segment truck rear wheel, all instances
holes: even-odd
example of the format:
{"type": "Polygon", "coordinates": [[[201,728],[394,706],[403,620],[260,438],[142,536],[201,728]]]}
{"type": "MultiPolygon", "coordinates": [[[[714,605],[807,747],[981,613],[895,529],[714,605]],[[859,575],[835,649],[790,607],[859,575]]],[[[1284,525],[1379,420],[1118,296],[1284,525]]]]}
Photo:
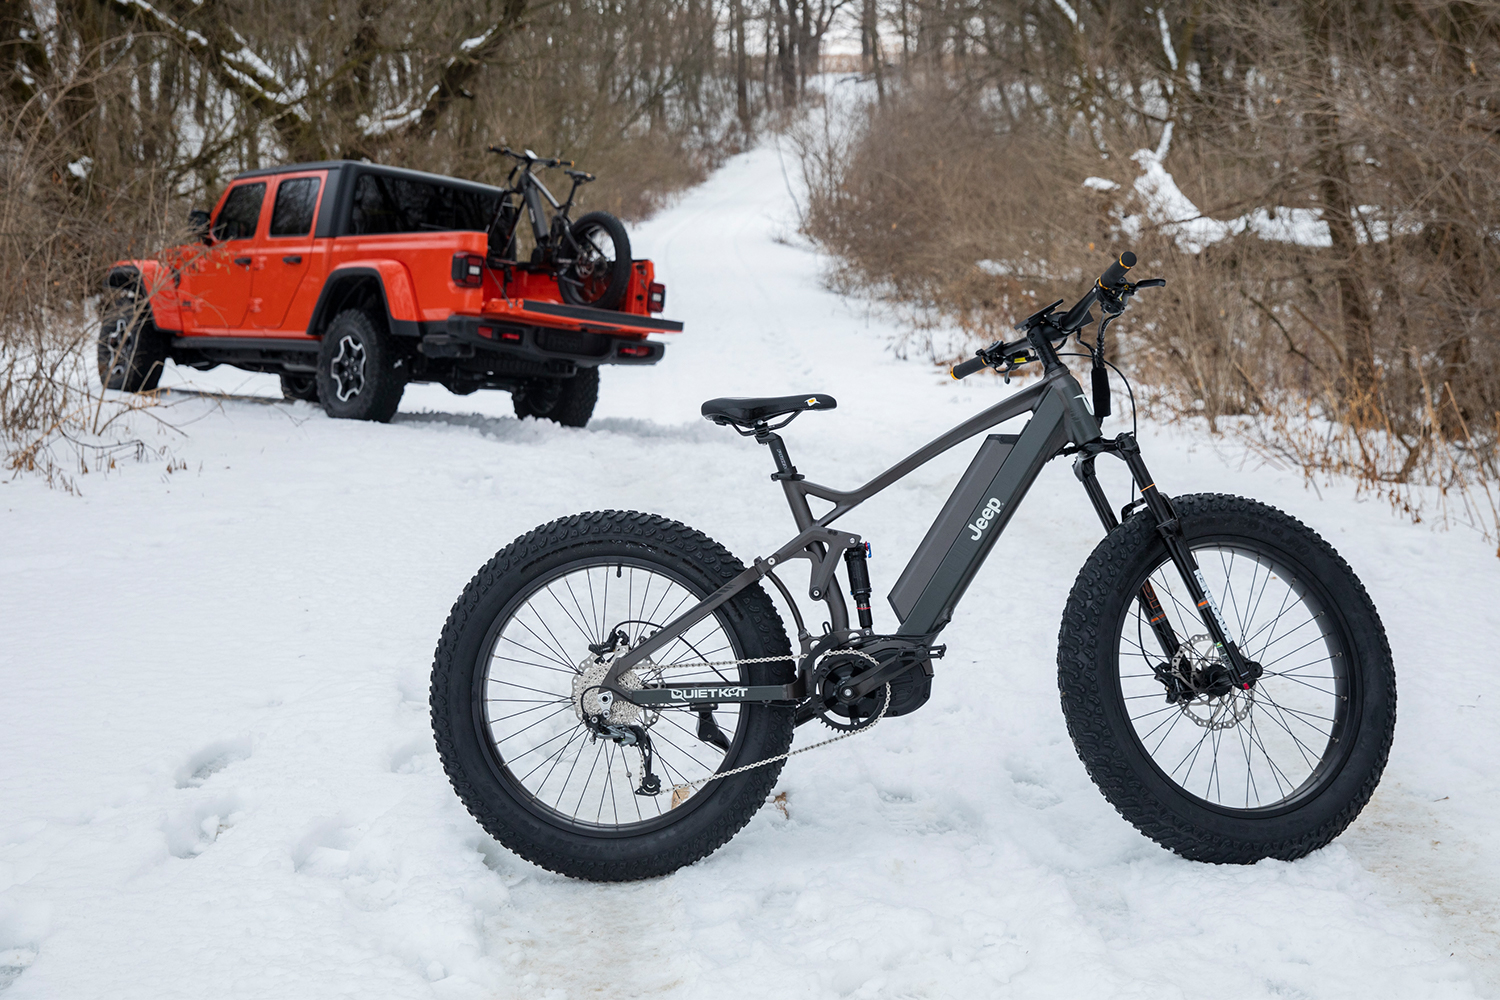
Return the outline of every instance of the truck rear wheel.
{"type": "Polygon", "coordinates": [[[404,372],[397,367],[399,359],[388,335],[363,311],[351,309],[339,313],[326,328],[319,353],[316,380],[317,395],[329,417],[388,422],[397,410],[405,385],[404,372]]]}
{"type": "Polygon", "coordinates": [[[535,381],[513,391],[513,404],[518,418],[533,417],[549,419],[564,426],[583,427],[587,425],[597,401],[599,381],[598,367],[579,368],[572,378],[543,381],[535,381]]]}

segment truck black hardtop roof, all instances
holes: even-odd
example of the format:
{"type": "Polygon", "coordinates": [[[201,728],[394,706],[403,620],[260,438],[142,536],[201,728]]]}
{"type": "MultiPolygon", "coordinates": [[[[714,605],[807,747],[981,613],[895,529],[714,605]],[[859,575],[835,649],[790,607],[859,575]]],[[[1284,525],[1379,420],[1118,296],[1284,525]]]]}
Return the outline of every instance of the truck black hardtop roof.
{"type": "Polygon", "coordinates": [[[286,173],[315,170],[344,170],[352,168],[361,173],[369,172],[415,180],[461,187],[485,193],[499,193],[498,187],[471,180],[404,168],[353,160],[340,160],[300,163],[254,169],[237,174],[233,180],[257,177],[272,176],[286,173]]]}

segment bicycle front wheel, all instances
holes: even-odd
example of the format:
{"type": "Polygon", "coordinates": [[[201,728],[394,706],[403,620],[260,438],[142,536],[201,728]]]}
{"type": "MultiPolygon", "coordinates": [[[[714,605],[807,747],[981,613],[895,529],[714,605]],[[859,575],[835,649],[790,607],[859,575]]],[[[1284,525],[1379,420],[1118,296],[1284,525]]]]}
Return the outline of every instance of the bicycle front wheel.
{"type": "Polygon", "coordinates": [[[1252,500],[1220,495],[1196,495],[1174,499],[1182,531],[1236,645],[1262,671],[1247,690],[1226,682],[1223,663],[1148,513],[1142,510],[1108,535],[1091,554],[1070,595],[1059,638],[1059,687],[1070,736],[1092,779],[1124,817],[1153,840],[1191,860],[1246,864],[1268,857],[1292,860],[1329,843],[1350,824],[1373,793],[1388,756],[1395,723],[1395,680],[1389,645],[1373,603],[1348,564],[1315,532],[1282,512],[1252,500]],[[1168,653],[1149,620],[1163,613],[1177,638],[1178,648],[1168,653]],[[1161,609],[1148,611],[1137,597],[1149,586],[1161,609]]]}
{"type": "MultiPolygon", "coordinates": [[[[762,704],[681,705],[648,710],[617,699],[612,708],[601,704],[598,685],[608,667],[592,653],[619,633],[633,647],[744,570],[723,547],[684,525],[651,515],[607,510],[565,518],[535,529],[502,550],[473,578],[452,611],[437,648],[431,687],[432,722],[439,753],[453,786],[476,819],[501,843],[532,862],[560,873],[600,881],[638,879],[667,873],[713,852],[749,821],[773,787],[792,739],[793,709],[762,704]],[[586,720],[602,714],[639,737],[614,741],[586,720]],[[727,772],[763,761],[768,763],[734,775],[727,772]]],[[[789,645],[777,611],[759,585],[748,588],[620,678],[626,689],[663,681],[786,684],[794,674],[789,645]]]]}

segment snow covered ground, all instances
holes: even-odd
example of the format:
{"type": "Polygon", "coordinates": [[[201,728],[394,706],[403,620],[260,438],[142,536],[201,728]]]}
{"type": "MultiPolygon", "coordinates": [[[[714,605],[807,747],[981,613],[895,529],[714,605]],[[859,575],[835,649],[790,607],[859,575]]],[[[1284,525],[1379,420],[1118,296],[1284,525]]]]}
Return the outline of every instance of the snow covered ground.
{"type": "MultiPolygon", "coordinates": [[[[669,314],[689,324],[657,368],[606,371],[597,419],[584,431],[513,419],[508,396],[412,387],[392,426],[330,421],[311,406],[170,395],[165,414],[186,436],[139,425],[187,467],[144,462],[81,480],[81,498],[23,479],[0,484],[0,982],[7,998],[446,997],[1464,997],[1500,991],[1499,695],[1492,686],[1500,640],[1500,561],[1476,537],[1410,525],[1341,486],[1310,492],[1297,474],[1256,467],[1197,431],[1144,425],[1141,436],[1154,473],[1172,492],[1233,491],[1293,511],[1336,543],[1375,596],[1396,653],[1401,706],[1394,753],[1374,802],[1339,842],[1300,862],[1217,868],[1183,861],[1136,834],[1092,787],[1066,736],[1055,689],[1055,635],[1066,594],[1099,529],[1065,462],[1051,465],[958,611],[927,707],[857,738],[794,759],[781,778],[784,797],[717,854],[666,879],[611,887],[571,881],[531,867],[487,838],[453,796],[431,744],[426,713],[427,669],[445,613],[475,568],[521,531],[566,512],[611,507],[659,511],[705,530],[748,559],[793,533],[761,448],[697,417],[700,400],[717,395],[821,391],[838,396],[836,412],[805,415],[785,433],[795,462],[822,483],[855,484],[1011,389],[988,377],[961,384],[884,351],[890,322],[819,287],[820,259],[796,241],[779,156],[772,147],[737,158],[632,237],[669,283],[669,314]]],[[[876,498],[848,522],[873,542],[876,595],[884,595],[973,452],[963,447],[876,498]]],[[[272,396],[271,380],[226,370],[174,373],[171,382],[272,396]]],[[[1121,501],[1125,479],[1107,460],[1100,465],[1121,501]]]]}

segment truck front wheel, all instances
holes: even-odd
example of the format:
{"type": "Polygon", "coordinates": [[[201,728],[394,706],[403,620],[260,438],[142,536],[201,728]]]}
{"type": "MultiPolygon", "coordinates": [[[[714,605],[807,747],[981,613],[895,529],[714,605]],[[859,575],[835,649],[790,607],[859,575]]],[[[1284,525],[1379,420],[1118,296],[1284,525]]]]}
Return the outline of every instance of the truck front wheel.
{"type": "Polygon", "coordinates": [[[585,427],[591,416],[598,397],[599,372],[597,367],[579,368],[572,378],[531,382],[513,391],[513,402],[517,418],[533,417],[545,418],[568,427],[585,427]]]}
{"type": "Polygon", "coordinates": [[[405,385],[403,373],[397,366],[398,358],[389,338],[365,312],[351,309],[339,313],[325,329],[319,354],[316,378],[317,395],[329,417],[388,422],[397,410],[405,385]]]}
{"type": "Polygon", "coordinates": [[[145,392],[156,388],[167,359],[166,336],[154,326],[148,305],[127,295],[118,299],[104,315],[98,340],[97,359],[101,383],[105,388],[130,392],[145,392]]]}

